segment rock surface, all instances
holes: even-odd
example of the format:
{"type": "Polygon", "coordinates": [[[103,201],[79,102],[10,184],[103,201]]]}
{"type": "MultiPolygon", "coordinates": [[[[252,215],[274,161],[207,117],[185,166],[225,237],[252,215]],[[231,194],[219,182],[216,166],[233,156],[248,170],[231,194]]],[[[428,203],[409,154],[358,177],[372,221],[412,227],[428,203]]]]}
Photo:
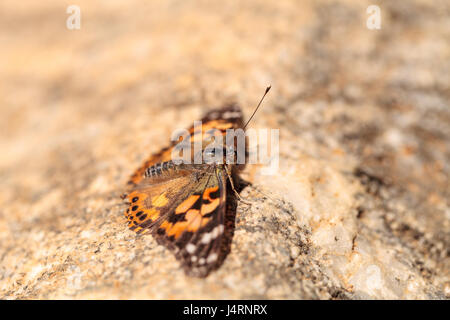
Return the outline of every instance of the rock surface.
{"type": "Polygon", "coordinates": [[[450,141],[450,6],[443,1],[380,2],[382,21],[381,30],[366,29],[367,7],[372,3],[365,1],[302,1],[233,1],[213,4],[208,1],[97,2],[77,1],[82,13],[81,30],[66,29],[66,4],[49,1],[20,3],[4,0],[0,5],[0,149],[0,299],[68,298],[173,299],[179,298],[381,299],[445,299],[450,297],[450,189],[449,185],[450,141]],[[253,204],[238,203],[230,251],[222,267],[205,279],[186,277],[173,256],[150,236],[138,236],[126,228],[121,195],[127,178],[146,156],[167,145],[171,131],[188,126],[209,108],[232,99],[239,102],[248,117],[267,83],[274,87],[251,125],[255,128],[280,128],[280,166],[277,175],[263,175],[263,165],[248,165],[241,178],[250,183],[240,194],[253,204]]]}

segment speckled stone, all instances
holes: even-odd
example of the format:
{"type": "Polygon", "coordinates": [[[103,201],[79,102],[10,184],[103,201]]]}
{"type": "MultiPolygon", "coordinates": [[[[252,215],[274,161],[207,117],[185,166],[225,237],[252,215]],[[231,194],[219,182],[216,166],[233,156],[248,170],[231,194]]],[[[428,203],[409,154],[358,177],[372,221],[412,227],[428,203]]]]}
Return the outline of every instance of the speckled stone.
{"type": "Polygon", "coordinates": [[[0,299],[256,299],[448,299],[450,295],[450,190],[449,186],[450,132],[450,34],[449,5],[442,1],[381,2],[382,25],[380,30],[367,30],[365,21],[370,1],[243,1],[217,2],[201,1],[101,2],[77,1],[82,13],[81,30],[65,29],[66,9],[64,2],[44,1],[18,6],[17,1],[3,0],[0,6],[0,172],[0,299]],[[240,194],[251,204],[238,202],[231,234],[230,252],[221,267],[205,279],[189,278],[183,273],[173,255],[150,236],[139,236],[127,229],[120,197],[128,177],[149,154],[165,147],[173,130],[190,126],[207,109],[231,100],[239,102],[248,117],[268,83],[273,88],[251,125],[255,128],[280,128],[280,168],[276,175],[264,175],[265,165],[248,165],[240,176],[247,185],[240,194]]]}

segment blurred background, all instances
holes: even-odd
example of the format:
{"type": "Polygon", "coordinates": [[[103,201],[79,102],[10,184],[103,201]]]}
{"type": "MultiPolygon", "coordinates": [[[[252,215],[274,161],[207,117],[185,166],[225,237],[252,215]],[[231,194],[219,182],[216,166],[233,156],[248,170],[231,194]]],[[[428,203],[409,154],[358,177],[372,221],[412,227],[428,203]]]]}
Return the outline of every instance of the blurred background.
{"type": "MultiPolygon", "coordinates": [[[[402,298],[441,298],[450,295],[448,250],[449,246],[450,78],[450,6],[448,1],[184,1],[2,1],[0,5],[0,252],[0,298],[182,298],[332,298],[347,297],[402,298]],[[203,112],[231,100],[239,102],[248,118],[268,83],[273,88],[253,122],[255,128],[279,128],[282,183],[247,172],[245,179],[275,195],[278,185],[293,183],[289,191],[279,191],[292,201],[297,217],[312,233],[310,245],[325,248],[316,238],[311,216],[338,209],[333,201],[328,207],[323,204],[338,193],[349,195],[343,215],[351,216],[352,226],[350,239],[363,233],[368,244],[380,238],[392,239],[378,247],[404,254],[410,273],[404,280],[385,279],[375,291],[367,287],[352,268],[355,260],[343,262],[339,270],[321,272],[326,285],[316,283],[300,264],[295,274],[274,272],[281,279],[293,279],[275,290],[269,279],[260,285],[242,292],[236,279],[247,279],[251,273],[214,285],[214,275],[203,283],[184,278],[171,255],[148,239],[137,240],[125,227],[119,196],[129,175],[148,155],[167,145],[171,131],[191,125],[203,112]],[[295,188],[331,179],[319,177],[329,169],[350,188],[325,183],[316,204],[309,198],[298,204],[295,188]],[[67,29],[68,7],[76,4],[81,10],[80,29],[67,29]],[[371,14],[366,11],[371,4],[380,6],[381,29],[369,29],[366,24],[371,14]],[[282,169],[310,163],[299,169],[300,181],[282,169]],[[304,175],[315,167],[315,179],[304,175]],[[171,287],[170,279],[179,279],[178,287],[171,287]],[[139,252],[157,256],[148,261],[139,252]],[[160,283],[151,289],[147,281],[160,283]]],[[[381,274],[392,272],[382,266],[390,260],[377,256],[381,274]]],[[[369,260],[379,253],[366,253],[369,260]]],[[[319,266],[324,256],[315,256],[319,266]]],[[[234,269],[232,253],[228,264],[234,269]]],[[[237,256],[236,261],[245,261],[245,256],[237,256]]]]}

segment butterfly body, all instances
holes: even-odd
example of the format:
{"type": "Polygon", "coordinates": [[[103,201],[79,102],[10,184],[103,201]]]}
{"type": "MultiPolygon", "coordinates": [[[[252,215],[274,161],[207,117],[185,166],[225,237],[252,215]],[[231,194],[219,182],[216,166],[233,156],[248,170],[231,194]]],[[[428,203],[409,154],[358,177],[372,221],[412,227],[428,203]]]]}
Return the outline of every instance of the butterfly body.
{"type": "MultiPolygon", "coordinates": [[[[149,233],[153,235],[159,243],[164,245],[174,252],[187,274],[202,277],[206,276],[220,264],[221,248],[224,236],[227,192],[227,178],[231,183],[233,174],[237,168],[227,155],[228,147],[213,150],[222,150],[218,161],[204,160],[199,163],[178,163],[172,159],[172,152],[179,141],[175,141],[168,147],[153,155],[133,174],[128,184],[129,188],[126,197],[130,205],[125,214],[130,229],[140,234],[149,233]]],[[[207,150],[206,145],[212,135],[208,133],[214,130],[214,135],[225,135],[228,129],[237,129],[242,127],[242,113],[239,107],[232,105],[208,112],[203,118],[201,127],[192,126],[182,138],[190,142],[193,148],[195,141],[202,141],[201,153],[207,155],[214,155],[215,151],[207,150]]]]}

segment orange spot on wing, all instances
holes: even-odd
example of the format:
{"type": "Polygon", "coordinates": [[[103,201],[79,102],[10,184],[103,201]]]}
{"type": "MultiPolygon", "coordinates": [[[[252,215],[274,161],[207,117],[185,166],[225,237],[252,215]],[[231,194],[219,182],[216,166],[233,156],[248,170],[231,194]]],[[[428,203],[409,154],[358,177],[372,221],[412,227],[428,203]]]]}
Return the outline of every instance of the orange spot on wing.
{"type": "Polygon", "coordinates": [[[211,128],[216,129],[223,130],[233,127],[233,123],[227,122],[223,122],[221,123],[217,123],[213,126],[211,126],[211,128]]]}
{"type": "Polygon", "coordinates": [[[173,224],[167,221],[165,221],[161,224],[160,228],[162,228],[166,230],[166,234],[169,236],[174,236],[175,238],[176,239],[181,236],[182,233],[186,230],[187,226],[187,222],[180,222],[173,224]]]}
{"type": "Polygon", "coordinates": [[[216,209],[219,205],[220,203],[220,199],[216,198],[218,199],[213,200],[211,203],[207,204],[203,204],[201,208],[201,214],[204,215],[210,213],[216,209]]]}
{"type": "Polygon", "coordinates": [[[205,190],[203,194],[203,199],[211,201],[215,200],[211,198],[210,194],[217,191],[220,188],[217,186],[213,187],[212,187],[205,189],[205,190]]]}
{"type": "Polygon", "coordinates": [[[201,208],[201,214],[204,215],[212,212],[218,207],[220,203],[220,199],[218,198],[212,198],[210,194],[215,192],[220,188],[217,186],[213,186],[215,187],[208,188],[204,191],[203,195],[203,199],[205,200],[209,200],[211,202],[208,204],[203,204],[201,208]]]}
{"type": "Polygon", "coordinates": [[[165,196],[166,192],[165,192],[160,195],[152,199],[152,205],[156,207],[162,207],[168,204],[169,199],[165,196]]]}
{"type": "Polygon", "coordinates": [[[184,213],[191,208],[194,204],[199,198],[201,196],[197,195],[192,195],[185,200],[179,205],[178,206],[175,211],[176,214],[184,213]]]}
{"type": "Polygon", "coordinates": [[[149,210],[148,209],[147,215],[148,213],[149,218],[154,221],[158,218],[159,218],[160,214],[160,211],[157,210],[153,208],[149,210]]]}
{"type": "Polygon", "coordinates": [[[165,221],[161,224],[160,228],[165,229],[167,236],[175,236],[175,239],[179,238],[182,234],[182,233],[186,231],[195,232],[200,228],[206,225],[210,218],[202,218],[201,214],[200,214],[199,210],[192,209],[187,212],[185,217],[186,221],[178,222],[173,224],[167,221],[165,221]]]}
{"type": "Polygon", "coordinates": [[[197,231],[201,224],[202,217],[199,211],[200,210],[191,209],[186,213],[186,217],[185,218],[189,224],[189,231],[197,231]]]}

